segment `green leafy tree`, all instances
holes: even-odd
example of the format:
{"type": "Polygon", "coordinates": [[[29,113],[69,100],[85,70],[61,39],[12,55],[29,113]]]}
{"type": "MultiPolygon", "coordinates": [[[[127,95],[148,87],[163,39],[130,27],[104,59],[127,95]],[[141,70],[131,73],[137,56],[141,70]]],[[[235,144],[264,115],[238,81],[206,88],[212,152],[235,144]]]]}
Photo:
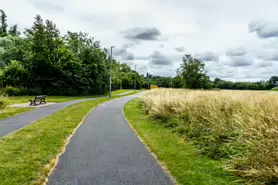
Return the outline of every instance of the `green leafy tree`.
{"type": "Polygon", "coordinates": [[[64,45],[63,41],[59,34],[59,31],[54,23],[48,20],[47,20],[45,24],[43,23],[43,19],[37,14],[34,24],[32,28],[26,30],[26,34],[27,38],[26,37],[27,47],[28,51],[27,51],[24,59],[26,64],[26,67],[30,73],[32,77],[30,83],[41,87],[42,92],[46,94],[48,92],[52,89],[51,85],[57,81],[57,76],[62,73],[60,66],[61,60],[59,51],[64,45]]]}
{"type": "Polygon", "coordinates": [[[7,35],[7,27],[8,29],[7,21],[7,17],[4,11],[0,9],[1,16],[0,17],[0,24],[1,22],[0,29],[0,38],[1,36],[3,37],[7,35]]]}
{"type": "Polygon", "coordinates": [[[9,34],[13,36],[18,36],[22,33],[19,31],[18,30],[18,25],[16,24],[12,26],[11,26],[9,30],[9,34]]]}
{"type": "Polygon", "coordinates": [[[9,64],[11,60],[23,61],[24,50],[24,39],[21,38],[16,36],[9,35],[5,37],[0,37],[0,67],[3,68],[4,66],[9,64]]]}
{"type": "Polygon", "coordinates": [[[209,80],[204,69],[205,65],[202,61],[189,55],[185,55],[183,58],[183,61],[180,68],[180,73],[183,78],[186,88],[194,89],[203,88],[208,88],[209,80]]]}
{"type": "Polygon", "coordinates": [[[24,82],[26,82],[26,79],[28,74],[26,70],[22,64],[18,61],[12,60],[10,64],[4,67],[4,68],[1,75],[1,81],[2,85],[10,85],[16,87],[22,87],[26,85],[24,82]]]}

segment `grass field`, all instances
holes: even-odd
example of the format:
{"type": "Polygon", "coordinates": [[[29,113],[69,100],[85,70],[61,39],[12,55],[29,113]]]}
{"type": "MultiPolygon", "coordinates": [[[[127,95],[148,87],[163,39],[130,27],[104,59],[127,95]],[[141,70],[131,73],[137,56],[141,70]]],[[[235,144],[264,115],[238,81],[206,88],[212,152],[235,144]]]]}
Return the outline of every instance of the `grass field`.
{"type": "Polygon", "coordinates": [[[3,109],[0,113],[0,120],[8,118],[12,116],[13,116],[24,113],[25,112],[33,110],[35,108],[19,108],[7,107],[3,109]]]}
{"type": "MultiPolygon", "coordinates": [[[[39,121],[5,137],[0,139],[0,185],[11,185],[42,184],[45,180],[54,164],[55,164],[57,155],[61,153],[68,139],[79,125],[81,123],[84,116],[97,105],[106,101],[111,100],[110,98],[103,98],[80,103],[73,105],[39,121]]],[[[118,97],[113,97],[112,99],[120,98],[118,97]]]]}
{"type": "Polygon", "coordinates": [[[121,89],[119,90],[113,91],[112,94],[115,95],[116,95],[129,92],[132,93],[130,92],[134,92],[134,90],[130,89],[121,89]]]}
{"type": "Polygon", "coordinates": [[[176,180],[178,184],[195,185],[219,185],[242,184],[242,183],[234,181],[241,179],[232,176],[224,170],[224,162],[219,160],[214,160],[209,158],[205,156],[200,155],[193,145],[181,139],[178,135],[174,134],[171,130],[161,124],[157,124],[159,121],[149,117],[143,112],[138,100],[133,100],[125,106],[124,110],[126,117],[132,126],[147,145],[150,149],[170,172],[170,173],[176,180]]]}
{"type": "Polygon", "coordinates": [[[247,181],[254,184],[278,184],[278,96],[276,92],[264,91],[195,91],[172,89],[165,90],[161,89],[152,91],[143,96],[140,100],[141,107],[146,116],[150,117],[176,135],[182,140],[191,144],[203,155],[215,160],[224,161],[227,171],[243,178],[247,181]]]}

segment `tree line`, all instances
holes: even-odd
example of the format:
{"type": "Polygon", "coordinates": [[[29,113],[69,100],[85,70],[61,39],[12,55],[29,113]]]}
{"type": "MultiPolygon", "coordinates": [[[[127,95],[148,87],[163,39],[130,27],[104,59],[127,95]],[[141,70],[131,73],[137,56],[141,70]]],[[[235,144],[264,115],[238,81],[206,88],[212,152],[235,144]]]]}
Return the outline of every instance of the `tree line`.
{"type": "Polygon", "coordinates": [[[199,59],[195,58],[190,55],[184,55],[182,63],[179,69],[177,70],[177,74],[175,78],[173,79],[174,83],[173,87],[177,88],[181,88],[200,89],[220,89],[243,90],[270,90],[275,87],[276,87],[276,83],[278,83],[278,78],[277,76],[273,76],[268,80],[264,81],[252,82],[238,82],[226,81],[219,78],[216,78],[212,81],[206,73],[205,68],[205,63],[199,59]]]}
{"type": "Polygon", "coordinates": [[[62,35],[54,23],[49,20],[44,21],[40,15],[37,15],[31,28],[27,28],[23,33],[19,33],[17,25],[12,26],[8,29],[7,16],[3,10],[1,10],[0,25],[0,83],[2,87],[10,86],[22,89],[23,94],[40,94],[63,95],[78,95],[105,94],[109,89],[109,74],[110,64],[112,65],[113,83],[112,89],[125,88],[129,89],[133,88],[134,81],[136,78],[137,87],[140,88],[144,85],[144,76],[139,74],[126,64],[121,64],[116,61],[111,59],[108,49],[101,47],[99,42],[89,35],[81,32],[77,33],[68,31],[67,35],[62,35]]]}

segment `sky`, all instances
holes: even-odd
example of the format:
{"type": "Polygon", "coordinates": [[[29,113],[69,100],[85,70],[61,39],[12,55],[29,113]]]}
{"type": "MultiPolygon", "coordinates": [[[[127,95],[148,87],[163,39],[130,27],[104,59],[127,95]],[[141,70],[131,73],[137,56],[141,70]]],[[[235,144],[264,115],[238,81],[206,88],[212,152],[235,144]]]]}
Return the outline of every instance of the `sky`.
{"type": "Polygon", "coordinates": [[[211,79],[218,78],[234,81],[251,81],[266,80],[274,75],[278,75],[278,0],[235,0],[231,1],[225,0],[8,0],[0,0],[0,8],[6,12],[9,25],[17,24],[21,30],[31,27],[35,17],[38,13],[43,19],[53,20],[63,35],[68,31],[77,32],[81,31],[88,33],[101,43],[102,47],[116,46],[113,50],[113,57],[123,63],[127,63],[134,69],[136,64],[136,70],[142,74],[150,73],[162,76],[175,76],[176,70],[180,65],[185,54],[189,54],[204,61],[206,65],[206,70],[211,79]]]}

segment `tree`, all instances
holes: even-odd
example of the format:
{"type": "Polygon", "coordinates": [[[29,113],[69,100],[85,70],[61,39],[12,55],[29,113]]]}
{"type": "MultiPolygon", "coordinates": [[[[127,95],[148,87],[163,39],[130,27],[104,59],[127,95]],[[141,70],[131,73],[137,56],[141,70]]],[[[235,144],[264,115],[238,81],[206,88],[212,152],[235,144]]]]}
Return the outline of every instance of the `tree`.
{"type": "Polygon", "coordinates": [[[205,64],[200,60],[191,56],[192,55],[185,55],[183,58],[183,62],[181,65],[180,69],[180,73],[183,78],[186,88],[193,89],[204,88],[208,88],[209,80],[208,76],[206,74],[205,69],[204,71],[205,64]]]}
{"type": "Polygon", "coordinates": [[[7,35],[7,26],[8,28],[7,21],[7,17],[4,11],[0,9],[1,16],[0,17],[0,24],[1,22],[0,29],[0,38],[1,36],[3,37],[7,35]]]}
{"type": "Polygon", "coordinates": [[[21,34],[19,30],[18,32],[18,26],[16,23],[15,25],[11,26],[9,30],[9,34],[13,36],[19,36],[21,34]]]}
{"type": "Polygon", "coordinates": [[[21,87],[27,84],[22,84],[24,83],[27,76],[27,72],[19,61],[12,60],[10,64],[6,66],[5,67],[2,73],[1,78],[1,83],[4,84],[11,85],[17,87],[21,87]]]}
{"type": "Polygon", "coordinates": [[[0,68],[3,68],[4,66],[9,64],[11,60],[23,61],[24,49],[25,49],[24,44],[24,39],[21,38],[17,36],[7,35],[9,36],[1,37],[0,38],[0,68]]]}

